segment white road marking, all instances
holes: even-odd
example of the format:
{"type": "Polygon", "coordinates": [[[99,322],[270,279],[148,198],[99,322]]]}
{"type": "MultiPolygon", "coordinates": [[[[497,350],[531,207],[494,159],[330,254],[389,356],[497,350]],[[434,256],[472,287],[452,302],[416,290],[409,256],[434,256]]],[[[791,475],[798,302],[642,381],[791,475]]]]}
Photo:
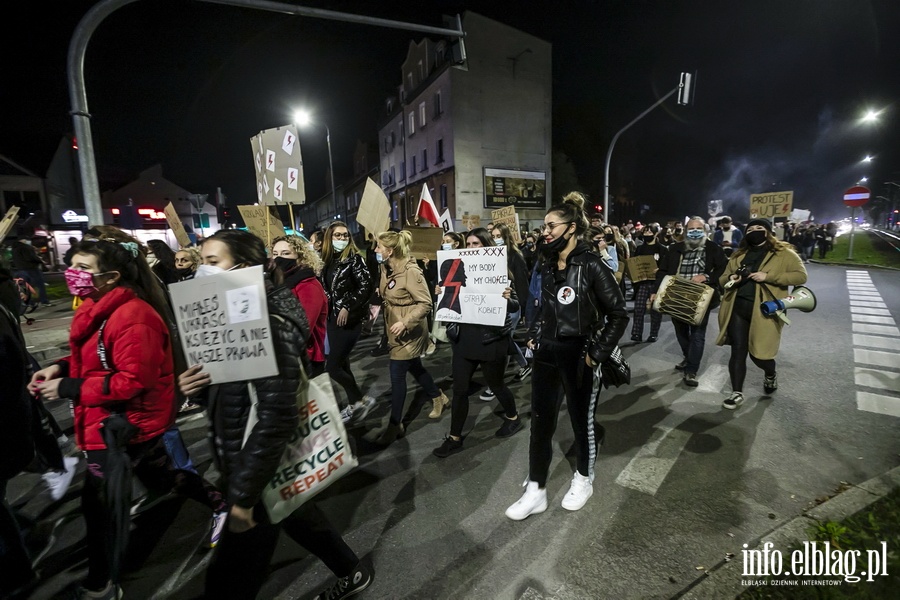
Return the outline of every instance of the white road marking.
{"type": "Polygon", "coordinates": [[[698,376],[699,384],[697,390],[716,393],[721,393],[729,378],[727,365],[717,364],[707,366],[707,369],[698,376]]]}
{"type": "Polygon", "coordinates": [[[900,352],[900,339],[885,337],[860,334],[852,334],[853,342],[853,346],[863,346],[889,350],[900,352]]]}
{"type": "Polygon", "coordinates": [[[854,348],[854,358],[856,363],[861,364],[865,364],[884,367],[900,368],[900,359],[897,354],[864,349],[858,348],[854,348]]]}
{"type": "Polygon", "coordinates": [[[861,314],[852,314],[852,320],[856,322],[867,323],[890,325],[897,323],[892,317],[886,316],[865,315],[861,314]]]}
{"type": "Polygon", "coordinates": [[[855,306],[851,306],[849,310],[853,313],[866,314],[879,315],[883,315],[887,316],[891,315],[890,310],[877,308],[855,306]]]}
{"type": "Polygon", "coordinates": [[[895,336],[900,337],[900,330],[895,326],[891,326],[871,324],[853,322],[852,325],[852,331],[856,333],[866,333],[890,336],[895,336]]]}
{"type": "Polygon", "coordinates": [[[896,392],[900,392],[900,372],[894,372],[868,368],[855,367],[855,379],[856,385],[896,392]]]}
{"type": "Polygon", "coordinates": [[[875,298],[881,299],[880,293],[876,291],[869,292],[869,291],[858,290],[854,290],[850,290],[851,293],[850,298],[866,299],[870,299],[875,298]]]}
{"type": "Polygon", "coordinates": [[[900,398],[887,396],[865,392],[857,392],[857,404],[859,410],[898,417],[900,417],[900,398]]]}
{"type": "Polygon", "coordinates": [[[685,446],[693,434],[687,431],[664,426],[656,426],[652,439],[643,446],[616,479],[617,484],[648,494],[654,495],[665,479],[668,473],[674,465],[685,446]]]}
{"type": "Polygon", "coordinates": [[[887,308],[886,303],[882,302],[867,300],[857,300],[850,298],[850,306],[863,306],[868,307],[887,308]]]}

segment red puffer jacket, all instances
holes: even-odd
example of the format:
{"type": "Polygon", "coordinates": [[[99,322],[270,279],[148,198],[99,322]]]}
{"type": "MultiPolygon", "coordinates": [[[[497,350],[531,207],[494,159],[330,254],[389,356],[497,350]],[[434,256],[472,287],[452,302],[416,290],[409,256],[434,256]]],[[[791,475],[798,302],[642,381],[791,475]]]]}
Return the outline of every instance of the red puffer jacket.
{"type": "Polygon", "coordinates": [[[76,440],[82,450],[100,450],[106,447],[100,434],[100,424],[110,413],[111,403],[123,402],[128,421],[140,429],[130,443],[143,442],[163,434],[174,422],[176,414],[172,349],[169,331],[159,314],[146,302],[138,298],[132,289],[117,287],[98,300],[86,299],[73,318],[70,334],[71,355],[60,362],[64,377],[73,378],[77,386],[65,385],[67,389],[78,388],[78,394],[72,394],[76,440]],[[110,370],[104,369],[98,354],[98,332],[104,321],[103,341],[110,370]]]}

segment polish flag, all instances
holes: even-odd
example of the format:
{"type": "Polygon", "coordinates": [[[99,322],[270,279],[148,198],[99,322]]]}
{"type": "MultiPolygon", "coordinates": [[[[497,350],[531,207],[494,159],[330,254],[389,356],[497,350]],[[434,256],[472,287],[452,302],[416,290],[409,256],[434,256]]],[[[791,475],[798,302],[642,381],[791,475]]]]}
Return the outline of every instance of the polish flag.
{"type": "Polygon", "coordinates": [[[423,184],[416,215],[418,219],[419,217],[429,221],[436,227],[440,227],[440,216],[428,189],[427,184],[423,184]]]}

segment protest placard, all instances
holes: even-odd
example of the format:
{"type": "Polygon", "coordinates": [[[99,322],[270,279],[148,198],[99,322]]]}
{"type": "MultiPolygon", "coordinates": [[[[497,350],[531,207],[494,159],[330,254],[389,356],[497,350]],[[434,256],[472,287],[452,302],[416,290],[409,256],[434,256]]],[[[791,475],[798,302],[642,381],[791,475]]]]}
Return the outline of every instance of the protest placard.
{"type": "Polygon", "coordinates": [[[184,248],[191,245],[191,241],[171,201],[163,210],[164,211],[167,221],[180,247],[184,248]]]}
{"type": "Polygon", "coordinates": [[[271,241],[277,237],[285,235],[284,227],[276,210],[271,207],[259,205],[238,205],[238,208],[243,218],[248,231],[261,239],[267,246],[271,244],[271,241]],[[267,210],[269,214],[267,218],[267,210]]]}
{"type": "Polygon", "coordinates": [[[514,240],[517,244],[521,243],[521,238],[519,232],[519,220],[514,206],[507,206],[502,208],[491,211],[491,217],[492,223],[496,225],[501,223],[506,224],[509,229],[514,240]]]}
{"type": "Polygon", "coordinates": [[[462,226],[465,231],[470,231],[481,226],[481,219],[480,215],[465,213],[461,220],[462,226]]]}
{"type": "Polygon", "coordinates": [[[19,206],[11,206],[0,222],[0,242],[2,242],[12,229],[18,218],[19,206]]]}
{"type": "Polygon", "coordinates": [[[305,204],[305,195],[303,163],[295,125],[287,125],[278,128],[262,131],[251,139],[257,187],[257,199],[260,204],[305,204]]]}
{"type": "Polygon", "coordinates": [[[793,199],[793,191],[782,191],[780,192],[774,192],[755,194],[750,195],[750,219],[761,218],[772,220],[777,217],[789,217],[791,212],[793,199]]]}
{"type": "Polygon", "coordinates": [[[809,221],[811,216],[811,210],[796,209],[792,209],[789,219],[790,222],[799,223],[809,221]]]}
{"type": "Polygon", "coordinates": [[[275,358],[266,300],[262,266],[254,266],[169,285],[179,335],[188,365],[202,364],[204,372],[209,373],[213,384],[278,375],[278,370],[275,358]]]}
{"type": "Polygon", "coordinates": [[[390,218],[391,206],[383,190],[371,178],[367,178],[366,185],[360,203],[356,221],[366,229],[366,233],[371,233],[375,235],[387,231],[390,225],[390,218]]]}
{"type": "Polygon", "coordinates": [[[502,297],[505,288],[509,286],[508,267],[508,249],[501,246],[437,252],[439,284],[442,293],[438,296],[436,319],[440,321],[500,326],[504,324],[506,316],[507,300],[502,297]]]}
{"type": "Polygon", "coordinates": [[[636,283],[655,279],[655,275],[658,268],[657,262],[653,255],[643,255],[627,259],[626,264],[628,276],[632,283],[636,283]]]}
{"type": "Polygon", "coordinates": [[[437,251],[441,247],[444,230],[439,227],[430,227],[424,228],[414,227],[407,229],[413,236],[410,253],[413,258],[435,260],[437,251]]]}

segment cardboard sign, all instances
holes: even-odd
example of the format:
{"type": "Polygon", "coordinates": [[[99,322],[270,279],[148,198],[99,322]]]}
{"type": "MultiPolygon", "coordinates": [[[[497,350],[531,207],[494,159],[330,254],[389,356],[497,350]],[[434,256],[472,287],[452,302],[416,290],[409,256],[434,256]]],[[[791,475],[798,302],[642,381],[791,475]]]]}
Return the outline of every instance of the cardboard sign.
{"type": "Polygon", "coordinates": [[[187,247],[191,245],[191,241],[172,203],[170,201],[164,209],[167,221],[180,247],[183,248],[187,247]]]}
{"type": "Polygon", "coordinates": [[[7,212],[0,223],[0,242],[2,242],[11,230],[18,218],[19,206],[12,206],[7,212]]]}
{"type": "Polygon", "coordinates": [[[383,190],[371,178],[367,178],[366,185],[360,203],[356,221],[365,228],[367,233],[377,235],[388,230],[390,223],[391,206],[383,190]]]}
{"type": "Polygon", "coordinates": [[[429,227],[427,228],[413,228],[407,229],[413,236],[410,254],[413,258],[435,260],[437,252],[441,246],[443,237],[445,232],[441,227],[429,227]]]}
{"type": "Polygon", "coordinates": [[[625,261],[619,261],[626,263],[628,277],[634,283],[651,280],[655,279],[658,267],[657,262],[653,255],[643,255],[630,258],[625,261]]]}
{"type": "Polygon", "coordinates": [[[263,240],[266,245],[270,246],[273,239],[285,235],[285,230],[276,210],[271,207],[260,205],[238,205],[238,208],[243,218],[248,231],[263,240]]]}
{"type": "Polygon", "coordinates": [[[514,240],[517,244],[521,244],[521,238],[519,232],[519,220],[514,206],[509,206],[491,211],[491,217],[492,223],[496,225],[502,223],[506,224],[509,229],[514,240]]]}
{"type": "Polygon", "coordinates": [[[254,266],[169,285],[180,340],[189,366],[202,364],[204,372],[209,373],[213,384],[261,378],[278,374],[266,301],[262,266],[254,266]]]}
{"type": "Polygon", "coordinates": [[[755,194],[750,195],[750,219],[763,218],[771,220],[778,217],[789,218],[792,209],[793,197],[793,191],[776,192],[755,194]]]}
{"type": "Polygon", "coordinates": [[[470,214],[464,214],[461,220],[464,230],[470,231],[476,228],[481,227],[481,219],[480,215],[470,214]]]}
{"type": "Polygon", "coordinates": [[[792,209],[789,219],[790,222],[802,222],[809,221],[811,216],[811,211],[807,210],[799,209],[792,209]]]}
{"type": "Polygon", "coordinates": [[[437,302],[435,319],[439,321],[501,326],[506,322],[507,300],[502,297],[505,288],[510,286],[508,274],[508,249],[503,246],[491,247],[444,251],[437,252],[438,270],[438,284],[442,290],[437,302]]]}
{"type": "Polygon", "coordinates": [[[295,125],[288,125],[277,128],[262,131],[251,139],[257,186],[257,200],[261,205],[280,204],[305,204],[305,193],[302,158],[295,125]]]}

